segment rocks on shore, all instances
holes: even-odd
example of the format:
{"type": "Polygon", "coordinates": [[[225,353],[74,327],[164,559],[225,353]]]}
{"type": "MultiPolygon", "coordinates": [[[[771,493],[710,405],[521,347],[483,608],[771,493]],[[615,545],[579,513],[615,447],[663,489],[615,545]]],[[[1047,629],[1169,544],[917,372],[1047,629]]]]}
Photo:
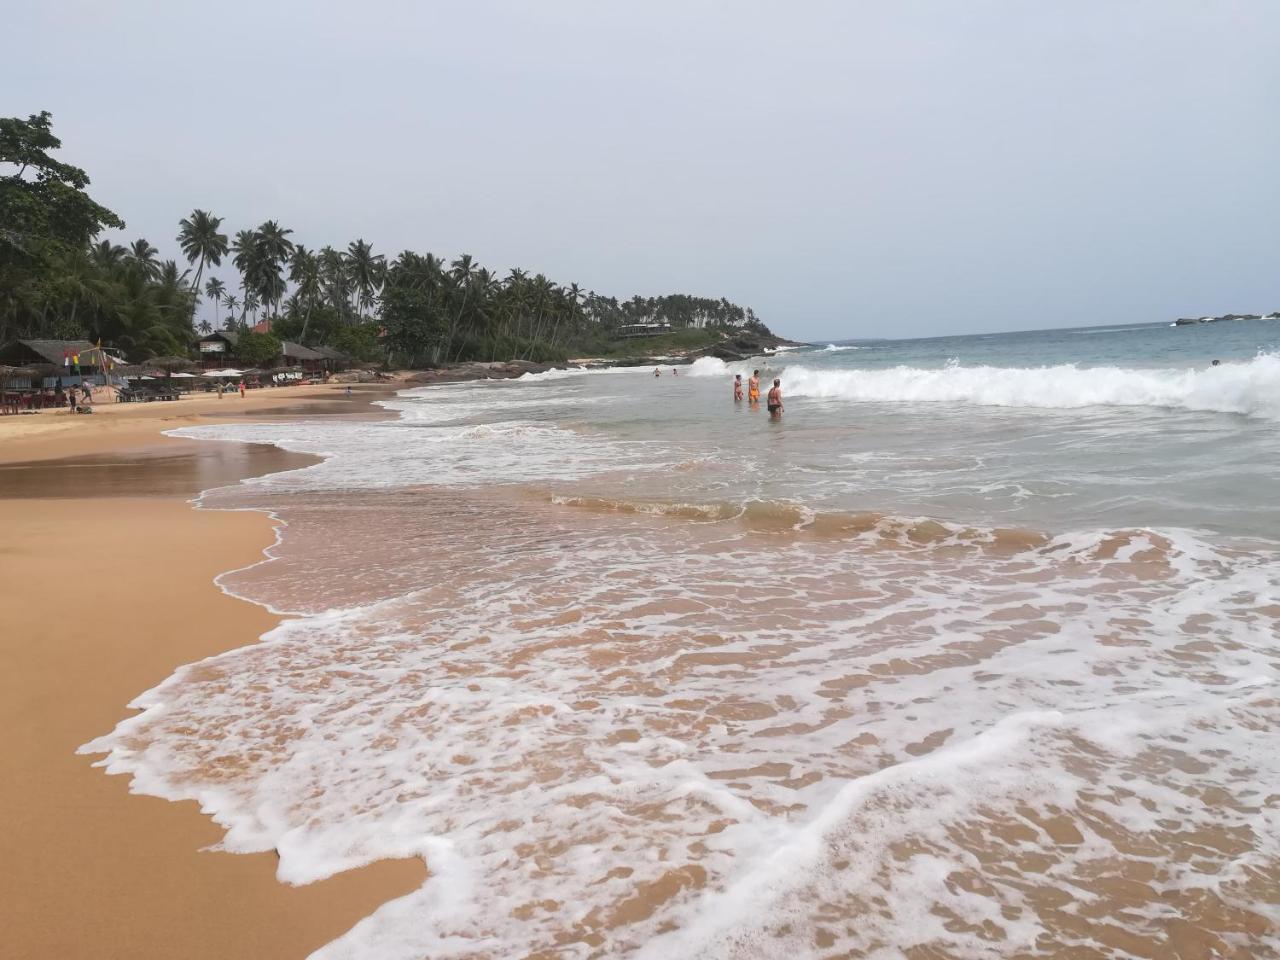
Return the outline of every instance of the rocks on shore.
{"type": "Polygon", "coordinates": [[[703,356],[715,357],[728,362],[744,361],[754,357],[762,356],[781,347],[794,347],[803,345],[771,334],[763,335],[741,333],[710,346],[690,353],[688,357],[690,361],[703,356]]]}
{"type": "Polygon", "coordinates": [[[552,369],[554,365],[534,362],[513,360],[497,362],[475,362],[456,364],[445,367],[409,373],[405,378],[406,382],[423,384],[434,383],[447,383],[491,379],[514,379],[529,373],[538,373],[552,369]]]}
{"type": "Polygon", "coordinates": [[[1227,314],[1219,316],[1209,316],[1197,318],[1180,318],[1175,321],[1174,326],[1181,326],[1239,320],[1280,320],[1280,310],[1266,315],[1246,314],[1242,315],[1232,314],[1227,314]]]}

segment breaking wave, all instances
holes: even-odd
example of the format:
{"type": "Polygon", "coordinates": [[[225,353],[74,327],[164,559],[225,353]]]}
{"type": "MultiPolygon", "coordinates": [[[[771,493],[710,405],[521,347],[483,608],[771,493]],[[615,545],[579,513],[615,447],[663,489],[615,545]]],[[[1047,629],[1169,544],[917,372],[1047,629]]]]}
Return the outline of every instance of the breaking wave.
{"type": "MultiPolygon", "coordinates": [[[[788,396],[827,398],[864,402],[936,402],[982,406],[1064,409],[1104,406],[1152,407],[1238,414],[1280,421],[1280,354],[1260,354],[1251,360],[1206,368],[1150,369],[1064,365],[1022,368],[950,364],[937,368],[895,367],[887,369],[822,369],[797,365],[785,367],[783,386],[788,396]]],[[[719,376],[733,371],[721,360],[705,357],[692,365],[695,376],[719,376]]]]}

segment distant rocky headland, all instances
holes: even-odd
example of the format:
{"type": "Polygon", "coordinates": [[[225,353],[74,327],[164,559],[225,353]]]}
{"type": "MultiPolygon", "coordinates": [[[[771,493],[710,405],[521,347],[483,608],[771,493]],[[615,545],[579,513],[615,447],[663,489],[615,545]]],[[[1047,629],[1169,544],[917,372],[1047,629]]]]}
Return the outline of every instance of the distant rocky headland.
{"type": "Polygon", "coordinates": [[[1173,325],[1179,326],[1240,320],[1280,320],[1280,310],[1266,315],[1248,314],[1241,315],[1233,314],[1227,314],[1219,316],[1208,316],[1196,318],[1178,318],[1173,325]]]}

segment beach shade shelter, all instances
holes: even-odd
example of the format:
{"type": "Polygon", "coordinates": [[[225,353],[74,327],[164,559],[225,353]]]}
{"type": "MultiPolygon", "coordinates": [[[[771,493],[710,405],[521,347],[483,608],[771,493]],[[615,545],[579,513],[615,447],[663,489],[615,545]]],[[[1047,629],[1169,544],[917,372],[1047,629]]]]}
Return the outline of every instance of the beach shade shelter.
{"type": "Polygon", "coordinates": [[[0,364],[0,414],[18,413],[22,407],[22,392],[30,392],[33,382],[43,377],[43,370],[49,366],[13,366],[0,364]]]}
{"type": "Polygon", "coordinates": [[[151,358],[143,361],[142,365],[150,369],[154,369],[169,373],[194,370],[200,368],[197,363],[186,357],[170,356],[160,356],[151,358]]]}
{"type": "Polygon", "coordinates": [[[330,373],[347,369],[351,366],[352,361],[350,357],[344,353],[331,347],[321,345],[309,348],[321,358],[320,369],[330,373]]]}
{"type": "Polygon", "coordinates": [[[55,368],[52,372],[45,374],[46,378],[63,378],[66,386],[86,376],[102,375],[106,376],[114,366],[124,362],[108,350],[85,340],[58,340],[24,339],[9,342],[0,347],[0,364],[12,366],[38,366],[47,364],[55,368]]]}
{"type": "Polygon", "coordinates": [[[309,372],[316,372],[321,370],[326,362],[324,355],[311,348],[289,341],[282,341],[282,354],[278,366],[299,369],[309,372]]]}
{"type": "Polygon", "coordinates": [[[188,358],[176,356],[159,356],[143,361],[141,366],[149,371],[153,370],[163,373],[166,381],[170,380],[173,374],[180,371],[187,372],[199,369],[199,365],[188,358]]]}

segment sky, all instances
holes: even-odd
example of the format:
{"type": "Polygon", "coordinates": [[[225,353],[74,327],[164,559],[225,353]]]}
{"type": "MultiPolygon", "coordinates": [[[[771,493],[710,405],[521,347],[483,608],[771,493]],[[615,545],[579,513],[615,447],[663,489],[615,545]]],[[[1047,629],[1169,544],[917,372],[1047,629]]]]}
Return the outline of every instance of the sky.
{"type": "Polygon", "coordinates": [[[94,197],[127,220],[122,242],[142,235],[175,258],[177,222],[197,206],[223,217],[228,234],[275,218],[310,248],[365,238],[389,258],[405,248],[450,257],[466,252],[501,274],[514,265],[609,295],[692,293],[750,305],[778,333],[804,339],[917,336],[1165,320],[1182,316],[1280,310],[1280,2],[1204,0],[706,2],[327,0],[243,2],[0,0],[6,43],[0,66],[0,116],[52,111],[63,159],[88,170],[94,197]]]}

